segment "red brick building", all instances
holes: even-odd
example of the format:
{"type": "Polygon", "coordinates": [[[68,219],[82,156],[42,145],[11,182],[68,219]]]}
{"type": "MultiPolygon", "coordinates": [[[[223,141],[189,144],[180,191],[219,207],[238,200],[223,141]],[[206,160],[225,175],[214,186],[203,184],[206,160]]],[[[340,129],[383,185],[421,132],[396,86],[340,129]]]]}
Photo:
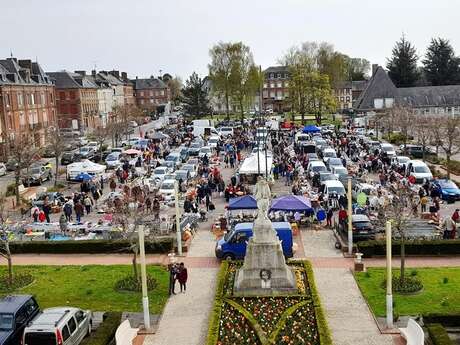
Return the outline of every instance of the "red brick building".
{"type": "Polygon", "coordinates": [[[97,94],[98,86],[91,81],[84,72],[73,73],[65,71],[61,72],[53,72],[47,73],[55,84],[56,92],[56,97],[59,128],[70,128],[84,132],[94,129],[101,125],[99,115],[99,110],[97,94]]]}
{"type": "Polygon", "coordinates": [[[153,76],[148,79],[137,79],[131,80],[133,84],[134,90],[134,94],[137,106],[141,108],[148,109],[163,107],[170,101],[170,91],[168,86],[161,79],[155,78],[153,76]]]}
{"type": "Polygon", "coordinates": [[[51,126],[55,125],[56,113],[56,105],[55,88],[50,78],[44,72],[39,64],[30,60],[18,60],[15,58],[9,58],[4,60],[0,60],[0,153],[4,158],[8,151],[7,141],[13,140],[18,136],[32,136],[34,145],[43,147],[46,143],[46,129],[51,126]]]}
{"type": "Polygon", "coordinates": [[[284,66],[275,66],[267,68],[263,73],[264,75],[263,92],[262,90],[263,105],[262,109],[267,110],[271,109],[275,112],[282,112],[290,110],[290,106],[287,100],[289,96],[289,77],[288,68],[284,66]]]}

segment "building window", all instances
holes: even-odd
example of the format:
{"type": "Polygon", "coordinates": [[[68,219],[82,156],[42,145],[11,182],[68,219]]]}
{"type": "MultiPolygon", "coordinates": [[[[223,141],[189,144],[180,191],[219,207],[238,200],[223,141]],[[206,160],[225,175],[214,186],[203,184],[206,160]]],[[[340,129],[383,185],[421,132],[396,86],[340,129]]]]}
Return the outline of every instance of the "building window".
{"type": "Polygon", "coordinates": [[[282,82],[278,82],[277,85],[278,88],[282,88],[282,82]]]}
{"type": "Polygon", "coordinates": [[[4,97],[4,99],[6,107],[9,107],[10,105],[10,98],[9,93],[6,93],[4,97]]]}
{"type": "Polygon", "coordinates": [[[154,98],[150,99],[150,103],[153,104],[154,103],[154,99],[152,99],[154,98]]]}
{"type": "Polygon", "coordinates": [[[41,94],[41,104],[44,105],[45,105],[46,101],[45,99],[45,95],[43,91],[41,94]]]}
{"type": "Polygon", "coordinates": [[[160,95],[163,96],[165,95],[165,90],[160,90],[160,95]]]}
{"type": "Polygon", "coordinates": [[[276,92],[272,91],[270,93],[270,98],[275,98],[275,93],[276,92]]]}
{"type": "Polygon", "coordinates": [[[19,115],[19,122],[21,126],[23,126],[27,123],[25,123],[25,119],[24,112],[20,112],[19,115]]]}
{"type": "Polygon", "coordinates": [[[150,96],[153,96],[154,95],[153,91],[150,91],[150,96]]]}
{"type": "Polygon", "coordinates": [[[142,91],[140,91],[140,97],[144,97],[144,92],[142,91]]]}
{"type": "Polygon", "coordinates": [[[64,100],[65,98],[65,92],[59,92],[59,98],[60,100],[64,100]]]}
{"type": "Polygon", "coordinates": [[[288,98],[289,97],[289,93],[290,92],[286,91],[284,93],[285,98],[288,98]]]}
{"type": "Polygon", "coordinates": [[[344,97],[340,97],[340,102],[344,102],[344,97]]]}
{"type": "Polygon", "coordinates": [[[277,76],[277,78],[281,78],[281,73],[278,73],[277,76]]]}
{"type": "Polygon", "coordinates": [[[24,100],[23,95],[21,92],[17,94],[18,101],[18,105],[22,107],[24,103],[24,100]]]}
{"type": "Polygon", "coordinates": [[[277,99],[282,99],[283,94],[282,91],[278,90],[277,93],[277,99]]]}
{"type": "Polygon", "coordinates": [[[268,98],[268,91],[264,90],[266,91],[263,91],[263,98],[268,98]]]}
{"type": "Polygon", "coordinates": [[[289,87],[289,82],[287,81],[284,82],[284,87],[287,88],[289,87]]]}
{"type": "Polygon", "coordinates": [[[350,102],[350,98],[348,95],[346,98],[346,102],[350,102]]]}
{"type": "Polygon", "coordinates": [[[76,96],[75,91],[71,91],[69,92],[70,96],[70,100],[71,98],[72,100],[76,98],[76,96]]]}
{"type": "Polygon", "coordinates": [[[270,88],[275,88],[275,83],[270,83],[270,88]]]}
{"type": "Polygon", "coordinates": [[[268,84],[266,83],[264,83],[263,86],[263,88],[268,88],[268,84]]]}

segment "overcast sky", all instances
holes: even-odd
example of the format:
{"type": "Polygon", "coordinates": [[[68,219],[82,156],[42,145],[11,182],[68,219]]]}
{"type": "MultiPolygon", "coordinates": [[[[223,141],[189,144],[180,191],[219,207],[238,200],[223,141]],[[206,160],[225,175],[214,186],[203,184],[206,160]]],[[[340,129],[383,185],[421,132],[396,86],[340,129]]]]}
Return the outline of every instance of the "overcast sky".
{"type": "Polygon", "coordinates": [[[11,50],[16,58],[37,58],[46,71],[83,69],[90,70],[96,64],[98,69],[116,69],[128,72],[130,77],[146,77],[159,74],[159,70],[186,78],[193,70],[203,75],[207,73],[208,55],[209,48],[218,41],[241,41],[250,46],[256,62],[264,68],[275,64],[288,48],[305,41],[326,41],[334,44],[336,49],[353,57],[363,57],[374,63],[384,64],[395,42],[404,33],[422,55],[431,37],[438,36],[448,38],[460,55],[460,30],[458,24],[460,2],[451,0],[277,0],[89,0],[2,0],[0,27],[2,34],[0,41],[0,58],[8,57],[11,50]]]}

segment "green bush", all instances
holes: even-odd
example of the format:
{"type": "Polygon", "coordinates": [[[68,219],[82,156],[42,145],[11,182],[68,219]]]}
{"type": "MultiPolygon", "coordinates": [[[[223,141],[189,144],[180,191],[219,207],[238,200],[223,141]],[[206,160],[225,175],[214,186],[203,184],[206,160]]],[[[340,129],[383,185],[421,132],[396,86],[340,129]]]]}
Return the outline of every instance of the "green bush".
{"type": "MultiPolygon", "coordinates": [[[[441,256],[460,255],[460,240],[424,240],[406,241],[405,248],[406,255],[411,256],[441,256]]],[[[385,241],[379,240],[372,240],[370,241],[357,242],[358,251],[364,254],[362,255],[366,258],[377,256],[386,256],[386,245],[385,241]]],[[[394,256],[400,256],[400,242],[396,240],[392,242],[392,252],[394,256]]]]}
{"type": "Polygon", "coordinates": [[[403,144],[405,139],[405,136],[401,133],[391,133],[389,136],[388,141],[393,144],[403,144]]]}
{"type": "Polygon", "coordinates": [[[109,312],[104,315],[104,320],[102,324],[96,329],[94,333],[92,333],[90,337],[84,339],[81,343],[81,345],[108,345],[112,341],[115,336],[116,331],[121,322],[121,313],[117,312],[109,312]]]}
{"type": "MultiPolygon", "coordinates": [[[[142,285],[140,277],[135,277],[132,275],[130,275],[116,282],[115,286],[115,290],[120,291],[131,291],[142,292],[142,285]]],[[[147,275],[147,290],[149,291],[153,290],[157,286],[157,282],[156,281],[153,277],[148,274],[147,275]]]]}
{"type": "Polygon", "coordinates": [[[7,185],[6,196],[11,196],[15,195],[16,190],[16,186],[15,183],[11,183],[7,185]]]}
{"type": "MultiPolygon", "coordinates": [[[[414,276],[406,276],[402,285],[401,281],[399,276],[393,276],[392,279],[392,284],[393,292],[400,293],[414,293],[420,291],[423,287],[423,285],[420,279],[414,276]]],[[[386,278],[382,283],[381,286],[384,290],[386,288],[387,280],[386,282],[386,278]]]]}
{"type": "MultiPolygon", "coordinates": [[[[114,253],[131,253],[130,242],[125,240],[96,240],[74,241],[68,240],[70,241],[41,241],[19,242],[10,242],[10,248],[13,254],[37,254],[91,254],[114,253]]],[[[145,252],[149,254],[164,253],[170,253],[173,247],[173,242],[172,238],[166,238],[155,241],[145,241],[145,252]]]]}
{"type": "Polygon", "coordinates": [[[427,329],[433,345],[453,345],[452,341],[449,337],[445,329],[442,325],[438,323],[439,324],[431,324],[427,325],[427,329]]]}
{"type": "Polygon", "coordinates": [[[437,323],[441,324],[445,327],[458,327],[460,324],[460,314],[437,314],[434,313],[430,314],[424,314],[423,317],[425,324],[433,323],[437,323]]]}

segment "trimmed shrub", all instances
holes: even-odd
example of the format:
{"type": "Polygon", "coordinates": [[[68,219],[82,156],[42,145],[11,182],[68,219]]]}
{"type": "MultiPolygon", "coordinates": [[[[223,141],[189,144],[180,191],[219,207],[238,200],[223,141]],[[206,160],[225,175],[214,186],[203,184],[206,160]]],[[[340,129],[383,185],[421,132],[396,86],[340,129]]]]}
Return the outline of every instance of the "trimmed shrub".
{"type": "MultiPolygon", "coordinates": [[[[19,242],[11,242],[10,245],[11,252],[14,254],[27,254],[31,253],[48,254],[86,254],[119,253],[132,253],[130,246],[130,242],[125,240],[96,240],[70,241],[41,241],[19,242]]],[[[173,238],[166,238],[155,241],[145,241],[145,252],[149,254],[164,253],[172,252],[173,244],[173,238]]]]}
{"type": "Polygon", "coordinates": [[[458,327],[460,324],[460,314],[440,314],[432,313],[430,314],[424,314],[423,317],[424,323],[428,324],[431,323],[437,323],[441,324],[445,327],[458,327]]]}
{"type": "Polygon", "coordinates": [[[440,324],[430,324],[426,326],[433,345],[453,345],[453,343],[449,337],[444,327],[440,324]]]}
{"type": "MultiPolygon", "coordinates": [[[[406,255],[421,256],[441,256],[460,255],[460,240],[424,240],[406,241],[405,248],[406,255]]],[[[379,240],[368,241],[358,242],[357,245],[359,252],[363,253],[363,256],[367,258],[377,256],[386,256],[386,245],[385,241],[379,240]]],[[[400,255],[400,242],[396,240],[392,244],[392,252],[394,256],[400,255]]]]}
{"type": "Polygon", "coordinates": [[[90,337],[84,339],[81,343],[81,345],[107,345],[114,339],[116,331],[121,322],[121,313],[117,312],[109,312],[104,315],[104,320],[102,324],[92,333],[90,337]]]}

